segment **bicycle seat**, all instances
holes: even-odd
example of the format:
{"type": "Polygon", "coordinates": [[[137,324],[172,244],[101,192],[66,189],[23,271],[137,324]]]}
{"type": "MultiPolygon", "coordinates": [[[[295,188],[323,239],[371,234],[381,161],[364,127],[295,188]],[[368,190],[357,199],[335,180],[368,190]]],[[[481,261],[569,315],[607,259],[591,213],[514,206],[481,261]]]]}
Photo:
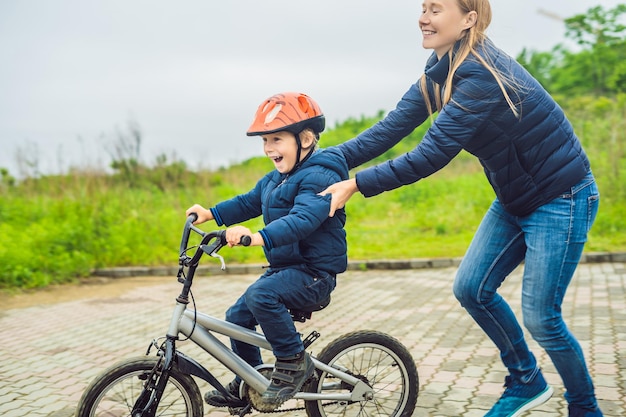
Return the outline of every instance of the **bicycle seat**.
{"type": "Polygon", "coordinates": [[[319,303],[297,309],[292,308],[288,308],[292,318],[294,322],[295,321],[304,323],[306,320],[311,318],[312,312],[316,311],[320,311],[329,305],[331,301],[331,295],[320,303],[319,303]]]}

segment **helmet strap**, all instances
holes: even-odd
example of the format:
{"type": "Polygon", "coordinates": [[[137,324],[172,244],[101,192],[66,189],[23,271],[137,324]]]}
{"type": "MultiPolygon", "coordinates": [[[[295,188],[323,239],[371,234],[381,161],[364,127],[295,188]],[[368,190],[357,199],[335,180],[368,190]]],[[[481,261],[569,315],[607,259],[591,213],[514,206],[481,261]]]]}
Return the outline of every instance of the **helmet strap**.
{"type": "Polygon", "coordinates": [[[301,163],[300,158],[301,160],[302,144],[299,133],[295,133],[295,138],[297,146],[297,150],[296,163],[294,167],[294,169],[300,165],[301,163]]]}
{"type": "Polygon", "coordinates": [[[297,146],[296,162],[293,168],[287,175],[289,175],[296,171],[311,155],[313,150],[309,150],[309,151],[305,157],[301,160],[302,149],[302,144],[299,133],[295,133],[297,134],[294,134],[297,146]]]}

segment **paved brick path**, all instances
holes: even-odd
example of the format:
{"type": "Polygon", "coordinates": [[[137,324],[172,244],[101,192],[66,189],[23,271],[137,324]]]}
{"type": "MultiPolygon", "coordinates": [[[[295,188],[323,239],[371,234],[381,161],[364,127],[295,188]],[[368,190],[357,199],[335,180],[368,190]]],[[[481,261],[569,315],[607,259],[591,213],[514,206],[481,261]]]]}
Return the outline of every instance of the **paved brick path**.
{"type": "MultiPolygon", "coordinates": [[[[174,298],[178,294],[179,285],[174,278],[153,277],[140,279],[141,285],[129,289],[116,296],[109,296],[107,289],[134,278],[113,281],[102,285],[102,293],[49,304],[0,311],[0,417],[37,416],[71,417],[84,388],[97,373],[118,359],[143,354],[150,340],[165,333],[174,298]]],[[[327,309],[315,314],[313,321],[299,326],[303,334],[317,329],[323,336],[309,348],[315,353],[340,334],[366,328],[382,330],[400,339],[413,354],[420,376],[420,395],[414,416],[483,416],[501,393],[505,373],[495,349],[458,304],[450,291],[456,268],[433,269],[350,271],[340,277],[333,303],[327,309]]],[[[597,395],[606,416],[626,416],[626,263],[581,263],[564,303],[564,313],[571,328],[583,345],[597,389],[597,395]]],[[[257,275],[246,274],[199,277],[194,284],[194,293],[199,310],[220,317],[224,311],[257,275]]],[[[547,356],[531,341],[547,379],[556,387],[553,398],[526,416],[567,416],[562,384],[547,356]]],[[[501,291],[519,313],[520,277],[519,269],[506,282],[501,291]]],[[[182,343],[180,348],[212,370],[216,367],[197,347],[182,343]]],[[[225,411],[204,406],[206,416],[226,416],[225,411]]],[[[215,375],[225,384],[232,377],[225,371],[215,370],[215,375]]],[[[304,411],[273,415],[305,416],[304,411]]]]}

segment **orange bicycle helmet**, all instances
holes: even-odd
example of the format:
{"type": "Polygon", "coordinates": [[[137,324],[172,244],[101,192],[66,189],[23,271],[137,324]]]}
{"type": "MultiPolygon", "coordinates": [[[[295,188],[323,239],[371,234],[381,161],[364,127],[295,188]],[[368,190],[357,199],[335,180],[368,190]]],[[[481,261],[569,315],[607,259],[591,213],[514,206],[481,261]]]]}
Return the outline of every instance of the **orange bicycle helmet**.
{"type": "Polygon", "coordinates": [[[261,103],[256,112],[252,123],[248,129],[247,136],[257,136],[282,131],[288,131],[296,135],[307,128],[311,128],[317,136],[325,127],[325,119],[318,104],[311,98],[305,94],[292,92],[286,92],[274,95],[261,103]]]}

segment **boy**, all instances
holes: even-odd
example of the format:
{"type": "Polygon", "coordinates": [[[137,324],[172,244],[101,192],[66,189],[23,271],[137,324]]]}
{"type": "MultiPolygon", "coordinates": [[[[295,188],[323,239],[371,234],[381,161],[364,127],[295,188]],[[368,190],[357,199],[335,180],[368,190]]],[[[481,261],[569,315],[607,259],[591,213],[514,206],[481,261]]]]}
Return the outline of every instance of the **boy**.
{"type": "MultiPolygon", "coordinates": [[[[226,311],[226,320],[250,329],[260,325],[277,358],[270,385],[262,397],[265,402],[276,407],[294,396],[313,373],[314,367],[287,308],[303,309],[326,301],[335,287],[336,275],[345,271],[347,264],[345,225],[345,214],[343,210],[328,218],[331,198],[317,194],[332,184],[348,178],[348,169],[344,157],[335,150],[316,148],[320,133],[324,130],[325,120],[318,104],[305,94],[288,92],[274,95],[260,105],[247,132],[247,136],[261,136],[264,144],[264,152],[274,163],[275,169],[263,177],[252,190],[208,209],[196,204],[187,210],[187,215],[194,212],[198,215],[197,224],[214,219],[218,225],[234,225],[263,214],[265,227],[256,233],[241,225],[228,228],[225,235],[229,246],[238,245],[242,236],[251,236],[251,246],[262,246],[270,268],[226,311]]],[[[231,340],[232,350],[254,367],[262,364],[259,348],[237,341],[231,340]]],[[[215,406],[229,406],[228,402],[220,391],[210,391],[205,396],[206,403],[215,406]]],[[[237,377],[226,388],[231,393],[238,398],[240,381],[237,377]]]]}

